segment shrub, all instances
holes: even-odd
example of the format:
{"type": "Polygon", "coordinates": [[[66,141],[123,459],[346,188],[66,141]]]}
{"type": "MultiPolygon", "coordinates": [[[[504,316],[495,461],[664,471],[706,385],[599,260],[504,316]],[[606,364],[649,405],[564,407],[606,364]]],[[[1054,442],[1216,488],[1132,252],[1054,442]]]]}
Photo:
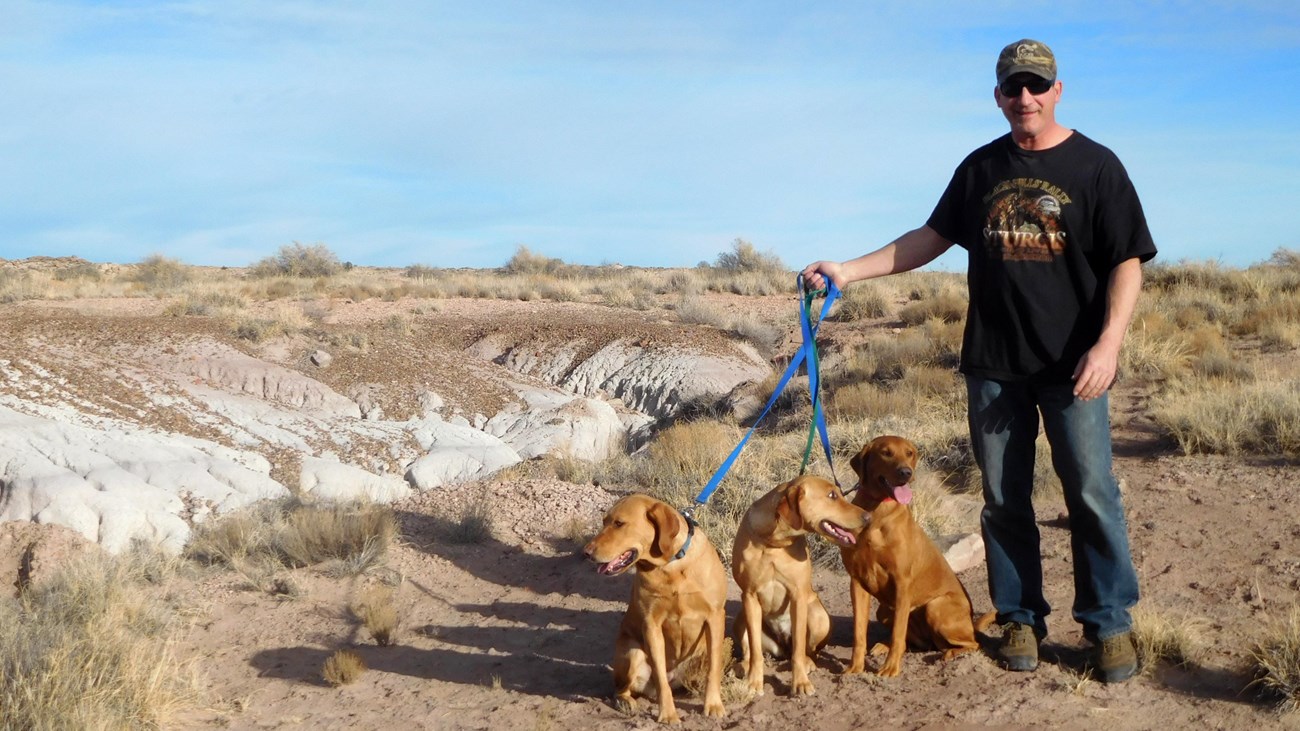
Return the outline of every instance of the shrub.
{"type": "Polygon", "coordinates": [[[561,259],[548,257],[533,252],[525,246],[520,245],[514,254],[504,267],[505,272],[512,274],[556,274],[562,270],[564,263],[561,259]]]}
{"type": "Polygon", "coordinates": [[[404,272],[404,276],[414,279],[421,280],[433,279],[437,276],[438,270],[430,266],[418,264],[407,267],[404,272]]]}
{"type": "Polygon", "coordinates": [[[734,272],[741,271],[755,271],[759,272],[774,271],[786,274],[789,270],[773,251],[760,252],[749,242],[740,238],[733,240],[731,250],[720,253],[717,257],[715,266],[721,269],[734,272]]]}
{"type": "Polygon", "coordinates": [[[322,244],[307,246],[295,242],[280,248],[276,254],[256,262],[250,266],[249,275],[257,277],[287,276],[301,278],[330,277],[340,272],[343,268],[337,257],[329,248],[322,244]]]}
{"type": "Polygon", "coordinates": [[[191,277],[188,267],[177,260],[168,258],[159,254],[154,254],[141,261],[135,268],[130,278],[147,290],[154,291],[175,289],[188,282],[191,277]]]}

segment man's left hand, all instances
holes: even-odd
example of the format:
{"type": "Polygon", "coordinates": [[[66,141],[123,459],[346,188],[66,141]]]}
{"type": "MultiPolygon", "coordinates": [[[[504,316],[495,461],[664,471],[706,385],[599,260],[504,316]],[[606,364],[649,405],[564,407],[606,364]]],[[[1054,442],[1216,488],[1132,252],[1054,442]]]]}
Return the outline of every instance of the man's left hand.
{"type": "Polygon", "coordinates": [[[1085,401],[1099,397],[1113,384],[1118,368],[1118,350],[1108,348],[1099,342],[1086,352],[1080,360],[1072,377],[1074,381],[1073,393],[1078,398],[1085,401]]]}

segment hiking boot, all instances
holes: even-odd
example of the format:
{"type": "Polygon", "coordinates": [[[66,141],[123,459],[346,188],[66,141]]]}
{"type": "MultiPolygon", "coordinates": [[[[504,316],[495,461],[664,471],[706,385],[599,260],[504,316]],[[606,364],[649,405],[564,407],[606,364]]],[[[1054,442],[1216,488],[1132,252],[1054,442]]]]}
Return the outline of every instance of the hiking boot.
{"type": "Polygon", "coordinates": [[[1136,673],[1138,664],[1136,652],[1130,631],[1101,640],[1095,652],[1094,667],[1101,682],[1114,683],[1125,681],[1136,673]]]}
{"type": "Polygon", "coordinates": [[[997,659],[1007,670],[1022,672],[1034,671],[1038,664],[1038,638],[1032,626],[1015,622],[1008,622],[1002,626],[1002,639],[997,651],[997,659]]]}

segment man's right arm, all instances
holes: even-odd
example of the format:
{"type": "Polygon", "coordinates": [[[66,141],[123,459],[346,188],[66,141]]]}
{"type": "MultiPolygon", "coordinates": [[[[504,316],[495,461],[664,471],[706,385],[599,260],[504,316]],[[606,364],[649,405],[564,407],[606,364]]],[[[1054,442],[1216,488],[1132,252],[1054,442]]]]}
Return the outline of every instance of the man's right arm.
{"type": "Polygon", "coordinates": [[[841,289],[853,282],[912,270],[929,263],[953,245],[926,224],[903,235],[877,250],[846,262],[820,261],[808,265],[802,272],[806,285],[813,289],[822,289],[828,277],[841,289]]]}

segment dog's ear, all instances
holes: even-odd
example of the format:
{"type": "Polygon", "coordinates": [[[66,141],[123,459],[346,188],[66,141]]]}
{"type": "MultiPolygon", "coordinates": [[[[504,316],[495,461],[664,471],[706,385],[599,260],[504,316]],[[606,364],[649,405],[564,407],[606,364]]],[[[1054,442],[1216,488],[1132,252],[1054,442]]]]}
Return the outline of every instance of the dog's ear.
{"type": "Polygon", "coordinates": [[[652,556],[663,557],[672,555],[677,537],[683,529],[684,520],[678,512],[663,502],[655,502],[647,512],[647,517],[655,529],[655,536],[651,549],[652,556]]]}
{"type": "Polygon", "coordinates": [[[850,460],[850,466],[860,478],[864,477],[866,472],[867,466],[872,449],[872,445],[868,444],[858,451],[850,460]]]}
{"type": "Polygon", "coordinates": [[[787,485],[782,499],[779,503],[776,510],[778,517],[794,530],[803,530],[803,519],[799,504],[804,494],[804,487],[802,482],[794,482],[787,485]]]}

